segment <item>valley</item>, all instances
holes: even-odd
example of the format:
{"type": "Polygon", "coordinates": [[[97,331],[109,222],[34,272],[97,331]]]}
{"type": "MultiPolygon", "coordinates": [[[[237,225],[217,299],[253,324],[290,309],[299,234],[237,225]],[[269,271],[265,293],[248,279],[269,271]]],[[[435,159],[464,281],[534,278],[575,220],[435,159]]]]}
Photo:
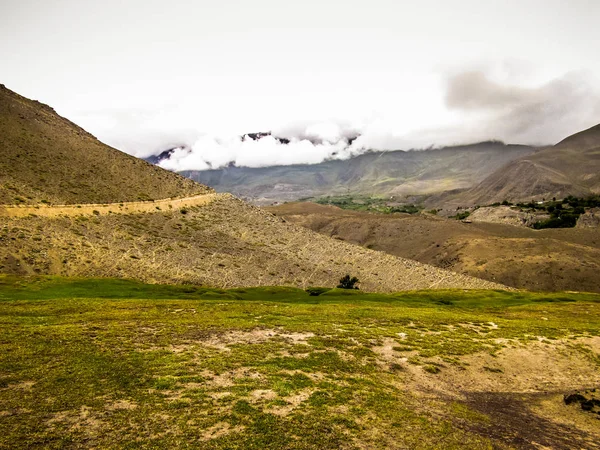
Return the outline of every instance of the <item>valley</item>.
{"type": "Polygon", "coordinates": [[[383,214],[359,211],[343,210],[334,206],[320,205],[307,202],[299,202],[265,208],[288,221],[300,225],[336,239],[458,272],[500,283],[517,288],[539,291],[562,291],[567,290],[600,292],[600,231],[599,227],[549,229],[539,230],[503,223],[473,222],[467,223],[430,214],[383,214]]]}
{"type": "Polygon", "coordinates": [[[520,158],[535,158],[543,149],[492,142],[417,152],[370,152],[349,160],[307,165],[251,169],[235,167],[186,175],[207,181],[207,186],[130,156],[104,144],[45,105],[26,99],[2,86],[0,94],[0,292],[0,448],[237,448],[241,449],[570,448],[598,448],[600,341],[599,313],[600,231],[591,210],[576,228],[533,230],[522,225],[524,213],[560,221],[575,214],[575,201],[531,205],[532,212],[461,205],[447,209],[460,221],[426,205],[443,195],[462,195],[520,158]],[[320,203],[294,202],[267,207],[256,206],[295,198],[298,194],[317,197],[320,203]],[[355,289],[341,283],[344,276],[358,278],[355,289]]]}

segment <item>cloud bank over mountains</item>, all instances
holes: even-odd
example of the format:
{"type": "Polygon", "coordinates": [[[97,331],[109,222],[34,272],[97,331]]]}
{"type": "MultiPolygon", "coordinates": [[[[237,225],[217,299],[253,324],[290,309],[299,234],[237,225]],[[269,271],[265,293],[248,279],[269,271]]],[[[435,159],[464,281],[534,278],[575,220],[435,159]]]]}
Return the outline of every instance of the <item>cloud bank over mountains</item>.
{"type": "Polygon", "coordinates": [[[313,164],[332,159],[346,159],[369,150],[420,150],[436,147],[474,143],[493,139],[515,144],[542,145],[554,144],[565,137],[600,122],[600,95],[591,76],[582,72],[572,72],[538,85],[525,87],[497,80],[487,70],[464,70],[444,75],[440,105],[432,105],[432,120],[407,124],[410,113],[402,103],[397,105],[398,115],[391,110],[364,116],[346,117],[341,110],[338,117],[310,120],[277,117],[277,111],[272,112],[273,125],[266,120],[259,124],[250,120],[246,126],[242,120],[233,120],[228,129],[213,131],[204,126],[193,110],[173,115],[163,111],[159,114],[144,113],[113,115],[105,127],[97,119],[92,129],[107,143],[139,157],[157,155],[167,149],[174,149],[159,165],[173,171],[214,169],[232,165],[251,167],[298,164],[313,164]],[[272,134],[256,139],[246,133],[267,132],[272,134]]]}

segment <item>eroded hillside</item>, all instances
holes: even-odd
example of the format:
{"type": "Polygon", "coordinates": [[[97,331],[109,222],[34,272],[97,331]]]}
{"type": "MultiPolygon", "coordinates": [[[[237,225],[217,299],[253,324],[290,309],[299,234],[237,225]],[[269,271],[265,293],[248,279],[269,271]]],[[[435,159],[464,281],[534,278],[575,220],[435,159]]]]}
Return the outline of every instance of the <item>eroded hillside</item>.
{"type": "Polygon", "coordinates": [[[600,292],[600,227],[566,229],[552,229],[538,230],[495,223],[463,223],[457,220],[422,214],[377,214],[343,210],[334,207],[305,203],[293,203],[267,209],[288,221],[299,224],[322,234],[401,257],[414,259],[424,263],[519,288],[549,291],[573,290],[600,292]]]}
{"type": "Polygon", "coordinates": [[[310,286],[335,286],[341,276],[348,273],[360,277],[362,290],[383,292],[429,288],[501,288],[501,285],[477,279],[332,239],[299,226],[287,223],[269,213],[225,194],[217,196],[208,205],[130,214],[87,214],[52,217],[35,216],[4,218],[0,234],[0,273],[25,275],[38,274],[56,274],[68,276],[105,276],[131,278],[151,282],[182,282],[222,287],[271,285],[310,286]]]}
{"type": "Polygon", "coordinates": [[[47,203],[58,204],[114,202],[148,200],[207,193],[209,189],[190,180],[155,166],[105,145],[81,128],[59,115],[49,106],[23,97],[0,85],[0,185],[0,204],[26,204],[47,203]]]}

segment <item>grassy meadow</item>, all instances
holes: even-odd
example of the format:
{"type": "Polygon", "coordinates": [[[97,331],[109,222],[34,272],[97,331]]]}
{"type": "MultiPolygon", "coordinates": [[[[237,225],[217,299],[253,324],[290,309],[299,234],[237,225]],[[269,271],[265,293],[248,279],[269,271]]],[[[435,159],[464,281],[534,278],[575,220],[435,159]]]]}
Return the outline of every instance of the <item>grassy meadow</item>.
{"type": "MultiPolygon", "coordinates": [[[[449,290],[405,292],[385,295],[333,289],[315,297],[300,289],[275,287],[222,290],[180,285],[148,285],[121,279],[22,278],[2,276],[0,282],[0,448],[237,448],[241,449],[408,448],[511,448],[520,446],[510,429],[497,431],[495,411],[480,406],[469,386],[461,387],[454,374],[463,374],[490,391],[512,366],[500,356],[507,348],[523,349],[532,344],[553,350],[559,342],[561,352],[597,372],[600,358],[584,340],[600,336],[600,294],[449,290]],[[476,362],[475,355],[485,355],[485,366],[476,362]]],[[[576,443],[594,442],[585,416],[569,438],[576,443]]],[[[548,435],[535,437],[542,444],[563,430],[556,424],[548,427],[548,435]]],[[[544,392],[551,396],[551,387],[557,380],[550,378],[544,392]]]]}

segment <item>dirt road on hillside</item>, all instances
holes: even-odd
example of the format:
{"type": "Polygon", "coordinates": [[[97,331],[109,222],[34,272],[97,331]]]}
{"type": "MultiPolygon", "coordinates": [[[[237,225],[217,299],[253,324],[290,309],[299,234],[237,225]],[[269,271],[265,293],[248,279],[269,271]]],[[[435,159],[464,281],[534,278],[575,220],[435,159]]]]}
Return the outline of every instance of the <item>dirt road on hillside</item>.
{"type": "Polygon", "coordinates": [[[230,196],[230,194],[223,194],[211,193],[182,198],[173,198],[151,201],[91,204],[55,205],[18,206],[10,205],[0,205],[0,217],[26,217],[32,215],[46,217],[92,215],[125,214],[145,212],[155,212],[187,207],[207,205],[220,198],[224,198],[230,196]]]}

